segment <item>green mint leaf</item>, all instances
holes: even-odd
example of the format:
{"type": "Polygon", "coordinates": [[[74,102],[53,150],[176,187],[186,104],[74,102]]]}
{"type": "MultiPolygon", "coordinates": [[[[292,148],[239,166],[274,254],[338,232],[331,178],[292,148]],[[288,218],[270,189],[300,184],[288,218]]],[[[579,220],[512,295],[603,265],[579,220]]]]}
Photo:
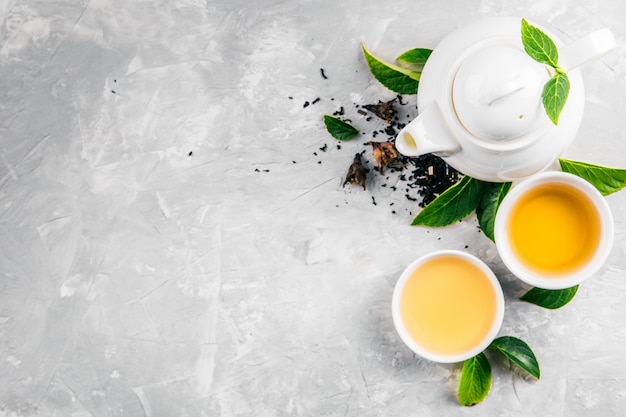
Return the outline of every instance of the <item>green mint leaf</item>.
{"type": "Polygon", "coordinates": [[[510,336],[503,336],[492,341],[488,348],[494,349],[500,352],[512,362],[531,375],[540,380],[540,367],[534,353],[528,345],[523,341],[517,338],[510,336]]]}
{"type": "Polygon", "coordinates": [[[400,55],[397,59],[398,62],[410,65],[424,65],[431,54],[433,50],[429,49],[420,48],[416,48],[407,51],[400,55]]]}
{"type": "Polygon", "coordinates": [[[521,30],[522,38],[522,42],[525,50],[530,57],[537,61],[551,66],[554,68],[558,68],[558,51],[552,39],[538,28],[530,24],[524,19],[522,19],[521,30]]]}
{"type": "Polygon", "coordinates": [[[358,130],[349,124],[342,120],[332,116],[324,115],[324,123],[328,132],[335,138],[339,140],[348,140],[353,138],[357,136],[359,132],[358,130]]]}
{"type": "Polygon", "coordinates": [[[508,192],[511,186],[511,182],[507,182],[503,183],[485,183],[483,193],[476,209],[476,213],[480,229],[490,240],[495,241],[494,232],[495,217],[500,204],[508,192]]]}
{"type": "Polygon", "coordinates": [[[486,398],[490,390],[492,381],[491,374],[491,367],[486,356],[481,352],[476,356],[465,361],[463,365],[459,386],[458,398],[461,405],[466,406],[472,406],[481,402],[486,398]]]}
{"type": "Polygon", "coordinates": [[[562,171],[576,175],[588,181],[598,189],[602,195],[606,196],[622,189],[626,186],[626,169],[611,168],[582,162],[568,160],[560,158],[559,161],[562,171]]]}
{"type": "Polygon", "coordinates": [[[542,94],[542,101],[547,114],[554,124],[558,126],[558,121],[560,114],[564,107],[570,90],[570,83],[567,74],[563,72],[557,72],[545,85],[542,94]]]}
{"type": "Polygon", "coordinates": [[[399,94],[416,94],[421,74],[420,72],[407,69],[382,61],[373,55],[366,49],[365,45],[362,45],[363,52],[370,70],[376,79],[387,88],[399,94]]]}
{"type": "Polygon", "coordinates": [[[569,303],[573,299],[576,294],[578,289],[578,285],[573,287],[559,290],[551,290],[536,288],[537,287],[532,288],[519,299],[547,309],[557,309],[562,307],[569,303]]]}
{"type": "Polygon", "coordinates": [[[458,182],[445,191],[418,213],[410,225],[417,225],[433,227],[440,227],[449,225],[464,218],[476,209],[483,191],[484,182],[470,177],[466,175],[458,182]]]}

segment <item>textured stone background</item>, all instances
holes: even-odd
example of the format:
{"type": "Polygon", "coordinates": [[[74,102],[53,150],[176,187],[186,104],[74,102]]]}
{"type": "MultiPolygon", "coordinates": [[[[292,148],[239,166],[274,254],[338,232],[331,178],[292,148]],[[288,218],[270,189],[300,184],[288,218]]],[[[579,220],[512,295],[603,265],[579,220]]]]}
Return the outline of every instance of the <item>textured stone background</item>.
{"type": "MultiPolygon", "coordinates": [[[[225,1],[0,0],[0,417],[61,416],[465,416],[618,416],[626,407],[626,191],[607,197],[615,216],[616,242],[605,268],[581,288],[573,304],[551,312],[516,300],[527,289],[505,270],[491,242],[478,232],[474,216],[449,228],[432,230],[408,226],[419,207],[390,186],[403,184],[370,171],[366,190],[340,186],[353,156],[382,124],[364,120],[355,106],[395,97],[371,77],[360,52],[360,41],[386,60],[414,47],[433,48],[446,34],[468,21],[489,15],[525,16],[572,40],[600,27],[611,27],[620,45],[609,56],[583,69],[588,97],[580,132],[565,157],[626,168],[626,4],[618,0],[509,2],[490,0],[420,1],[225,1]],[[534,382],[495,357],[493,389],[484,404],[462,409],[455,400],[461,366],[435,364],[415,358],[396,336],[389,311],[392,288],[403,267],[420,254],[442,248],[461,249],[480,256],[495,270],[504,287],[507,311],[501,333],[522,338],[533,347],[542,367],[542,380],[534,382]],[[339,148],[326,132],[320,117],[340,108],[367,134],[339,148]]],[[[415,116],[415,96],[407,96],[400,117],[415,116]]]]}

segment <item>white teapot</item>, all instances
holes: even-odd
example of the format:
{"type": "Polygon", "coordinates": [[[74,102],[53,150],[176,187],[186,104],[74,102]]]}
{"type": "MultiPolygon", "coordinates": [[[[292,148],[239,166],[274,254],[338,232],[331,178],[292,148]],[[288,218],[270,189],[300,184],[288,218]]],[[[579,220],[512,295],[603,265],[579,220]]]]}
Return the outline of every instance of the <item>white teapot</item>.
{"type": "Polygon", "coordinates": [[[451,33],[435,48],[425,65],[420,79],[417,97],[418,116],[398,133],[395,146],[402,155],[411,156],[433,153],[441,157],[450,165],[461,172],[477,179],[494,182],[514,181],[544,170],[556,160],[573,140],[580,125],[585,102],[583,81],[579,68],[583,65],[598,59],[616,46],[615,38],[607,28],[596,31],[567,46],[549,31],[540,28],[553,39],[559,50],[558,65],[567,72],[570,82],[570,91],[557,126],[547,116],[541,100],[544,85],[554,73],[552,68],[534,60],[525,52],[521,39],[521,18],[507,17],[495,17],[474,22],[451,33]]]}

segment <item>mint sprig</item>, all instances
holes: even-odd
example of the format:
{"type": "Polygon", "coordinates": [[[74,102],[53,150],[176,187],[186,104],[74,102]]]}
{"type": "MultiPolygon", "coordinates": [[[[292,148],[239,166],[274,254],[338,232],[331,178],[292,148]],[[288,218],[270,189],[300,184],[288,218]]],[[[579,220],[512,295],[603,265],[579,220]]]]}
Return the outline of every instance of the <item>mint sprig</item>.
{"type": "Polygon", "coordinates": [[[521,35],[522,43],[527,54],[536,61],[548,65],[554,69],[555,73],[552,77],[544,86],[542,94],[542,102],[548,116],[553,123],[557,125],[561,113],[565,105],[570,89],[570,82],[565,70],[558,65],[558,50],[553,40],[546,34],[538,28],[530,24],[524,19],[522,19],[521,28],[521,35]]]}

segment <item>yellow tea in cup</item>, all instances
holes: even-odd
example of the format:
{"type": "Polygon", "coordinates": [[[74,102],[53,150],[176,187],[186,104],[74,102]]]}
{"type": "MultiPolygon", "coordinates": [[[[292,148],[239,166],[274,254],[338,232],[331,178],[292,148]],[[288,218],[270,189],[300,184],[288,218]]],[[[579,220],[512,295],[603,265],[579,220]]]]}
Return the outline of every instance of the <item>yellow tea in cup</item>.
{"type": "Polygon", "coordinates": [[[514,186],[502,202],[497,213],[494,229],[496,245],[503,262],[517,277],[534,286],[546,289],[560,289],[575,286],[596,272],[608,257],[613,238],[613,219],[608,205],[598,190],[582,178],[564,172],[545,172],[531,177],[514,186]]]}
{"type": "Polygon", "coordinates": [[[507,226],[512,250],[521,263],[530,270],[548,277],[559,277],[577,270],[590,261],[599,245],[601,233],[601,225],[598,211],[589,197],[578,189],[568,184],[552,183],[544,183],[525,192],[512,207],[507,226]]]}
{"type": "Polygon", "coordinates": [[[416,353],[425,358],[440,362],[459,362],[475,355],[486,348],[495,336],[501,325],[504,306],[502,291],[496,278],[486,265],[476,258],[463,252],[453,251],[440,251],[419,259],[406,269],[396,286],[393,303],[394,321],[399,334],[405,343],[416,353]]]}

